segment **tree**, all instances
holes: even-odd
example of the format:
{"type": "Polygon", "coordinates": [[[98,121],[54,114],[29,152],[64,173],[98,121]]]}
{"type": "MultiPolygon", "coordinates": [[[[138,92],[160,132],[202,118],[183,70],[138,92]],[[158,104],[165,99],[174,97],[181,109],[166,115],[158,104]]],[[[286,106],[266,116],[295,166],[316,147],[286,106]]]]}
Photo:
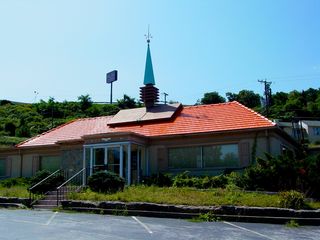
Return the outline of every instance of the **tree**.
{"type": "Polygon", "coordinates": [[[260,100],[260,95],[253,92],[254,91],[248,90],[242,90],[237,94],[235,93],[227,92],[226,95],[228,99],[228,101],[237,101],[246,106],[249,108],[253,108],[258,107],[261,105],[260,100]]]}
{"type": "Polygon", "coordinates": [[[89,94],[85,95],[82,95],[78,97],[79,103],[80,103],[80,107],[83,112],[85,111],[92,106],[93,103],[90,96],[89,95],[89,94]]]}
{"type": "Polygon", "coordinates": [[[220,96],[218,92],[214,91],[214,92],[205,93],[203,98],[201,99],[200,103],[203,104],[209,104],[222,103],[226,102],[226,99],[224,97],[220,96]]]}
{"type": "Polygon", "coordinates": [[[118,99],[117,102],[119,108],[122,109],[126,109],[135,108],[136,106],[136,102],[134,98],[131,98],[127,95],[125,93],[122,99],[118,99]]]}

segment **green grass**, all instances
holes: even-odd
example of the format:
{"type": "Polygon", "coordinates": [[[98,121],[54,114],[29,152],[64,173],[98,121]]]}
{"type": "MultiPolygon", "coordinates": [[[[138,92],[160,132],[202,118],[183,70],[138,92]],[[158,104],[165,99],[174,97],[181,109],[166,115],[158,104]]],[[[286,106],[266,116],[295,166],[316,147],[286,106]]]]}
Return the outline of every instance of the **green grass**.
{"type": "Polygon", "coordinates": [[[191,188],[167,188],[139,186],[133,186],[125,189],[124,191],[113,194],[107,194],[97,193],[87,190],[81,193],[73,193],[70,197],[75,200],[108,201],[140,202],[161,203],[185,205],[202,206],[227,205],[272,207],[279,207],[279,197],[276,195],[270,195],[258,193],[248,193],[241,191],[233,191],[222,189],[199,190],[191,188]]]}
{"type": "Polygon", "coordinates": [[[0,197],[14,197],[23,198],[27,198],[29,197],[29,193],[26,186],[13,186],[9,188],[6,188],[1,186],[0,189],[0,197]]]}
{"type": "Polygon", "coordinates": [[[286,223],[286,227],[292,228],[296,228],[300,226],[295,220],[290,220],[290,221],[286,223]]]}

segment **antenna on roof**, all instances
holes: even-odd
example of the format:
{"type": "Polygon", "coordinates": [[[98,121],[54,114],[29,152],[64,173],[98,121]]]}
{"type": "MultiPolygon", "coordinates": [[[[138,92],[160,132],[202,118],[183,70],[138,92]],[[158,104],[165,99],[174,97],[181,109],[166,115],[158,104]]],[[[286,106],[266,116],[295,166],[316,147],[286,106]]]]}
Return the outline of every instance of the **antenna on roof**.
{"type": "Polygon", "coordinates": [[[148,45],[149,44],[152,37],[152,35],[151,35],[149,30],[150,26],[148,24],[148,33],[144,35],[146,37],[147,41],[148,45]]]}

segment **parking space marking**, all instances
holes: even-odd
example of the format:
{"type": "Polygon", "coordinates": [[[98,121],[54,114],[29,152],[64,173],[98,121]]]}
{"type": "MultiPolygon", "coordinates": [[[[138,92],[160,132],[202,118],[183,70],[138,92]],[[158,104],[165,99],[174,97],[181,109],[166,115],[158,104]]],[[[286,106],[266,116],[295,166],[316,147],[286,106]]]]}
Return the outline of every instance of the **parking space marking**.
{"type": "Polygon", "coordinates": [[[131,217],[137,222],[144,228],[146,229],[146,230],[149,234],[153,234],[153,232],[147,227],[149,226],[147,226],[142,222],[134,216],[131,217]]]}
{"type": "Polygon", "coordinates": [[[274,240],[275,240],[275,239],[268,236],[255,231],[251,230],[247,228],[242,227],[235,224],[228,222],[224,221],[222,221],[226,224],[242,230],[258,235],[267,239],[274,240]]]}
{"type": "Polygon", "coordinates": [[[52,214],[52,215],[48,220],[45,225],[49,225],[58,213],[57,211],[52,214]]]}
{"type": "Polygon", "coordinates": [[[20,220],[13,219],[9,219],[9,221],[19,223],[26,223],[36,225],[40,225],[44,226],[45,224],[32,221],[20,220]]]}

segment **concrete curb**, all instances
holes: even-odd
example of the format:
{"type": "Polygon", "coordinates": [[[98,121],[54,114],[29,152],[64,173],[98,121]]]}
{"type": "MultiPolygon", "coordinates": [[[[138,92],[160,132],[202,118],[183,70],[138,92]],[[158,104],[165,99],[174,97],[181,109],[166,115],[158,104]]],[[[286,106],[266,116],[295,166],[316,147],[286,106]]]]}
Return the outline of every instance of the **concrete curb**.
{"type": "Polygon", "coordinates": [[[0,203],[0,208],[13,208],[26,209],[27,207],[25,205],[18,203],[0,203]]]}
{"type": "Polygon", "coordinates": [[[134,202],[127,203],[123,202],[113,202],[109,201],[103,202],[79,201],[62,201],[62,208],[65,210],[72,210],[84,212],[92,212],[105,214],[142,216],[153,217],[191,219],[208,212],[212,213],[217,220],[237,221],[246,222],[269,223],[283,224],[293,220],[302,225],[320,225],[320,209],[316,210],[298,210],[279,208],[275,208],[269,207],[265,208],[255,207],[233,206],[195,206],[175,205],[134,202]]]}
{"type": "Polygon", "coordinates": [[[29,200],[28,198],[24,198],[10,197],[0,197],[0,205],[1,207],[3,203],[4,205],[9,204],[18,204],[26,206],[29,206],[29,200]]]}

